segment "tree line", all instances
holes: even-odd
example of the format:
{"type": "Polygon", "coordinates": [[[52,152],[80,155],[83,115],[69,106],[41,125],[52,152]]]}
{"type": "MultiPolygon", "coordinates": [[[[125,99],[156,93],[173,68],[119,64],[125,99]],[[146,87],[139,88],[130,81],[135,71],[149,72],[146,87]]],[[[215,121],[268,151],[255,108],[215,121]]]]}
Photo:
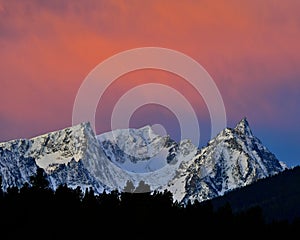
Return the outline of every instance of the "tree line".
{"type": "Polygon", "coordinates": [[[128,236],[133,238],[146,239],[152,239],[158,236],[175,237],[182,235],[186,237],[201,237],[208,233],[212,236],[221,236],[238,237],[241,232],[248,236],[262,234],[278,236],[282,234],[286,235],[299,232],[300,222],[297,218],[293,222],[281,221],[266,222],[259,206],[254,206],[239,212],[233,212],[229,202],[215,209],[210,200],[202,202],[195,201],[184,206],[178,202],[174,202],[171,193],[167,191],[161,192],[157,191],[151,192],[122,192],[114,191],[95,194],[91,187],[83,191],[80,187],[72,188],[65,185],[58,186],[55,190],[51,189],[43,169],[38,169],[36,174],[30,178],[30,183],[25,183],[21,188],[9,187],[5,192],[1,191],[0,198],[0,207],[1,215],[0,234],[11,234],[11,236],[34,237],[40,231],[54,238],[64,236],[70,237],[89,236],[100,238],[108,234],[111,238],[128,236]]]}

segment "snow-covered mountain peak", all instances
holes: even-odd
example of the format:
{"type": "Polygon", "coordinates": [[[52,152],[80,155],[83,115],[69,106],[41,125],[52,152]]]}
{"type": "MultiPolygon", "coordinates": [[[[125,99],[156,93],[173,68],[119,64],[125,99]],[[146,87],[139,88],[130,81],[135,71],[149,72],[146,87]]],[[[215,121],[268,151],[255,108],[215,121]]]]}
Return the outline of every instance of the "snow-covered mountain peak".
{"type": "Polygon", "coordinates": [[[84,122],[77,125],[65,128],[61,130],[52,132],[30,139],[31,147],[27,154],[35,158],[37,163],[39,167],[46,169],[51,164],[58,164],[67,163],[73,159],[76,161],[83,159],[87,146],[87,142],[89,138],[93,137],[93,133],[89,122],[84,122]]]}
{"type": "MultiPolygon", "coordinates": [[[[99,153],[97,156],[97,149],[100,149],[92,129],[88,121],[80,124],[56,131],[51,132],[28,139],[18,139],[0,143],[0,174],[3,180],[3,190],[9,186],[15,186],[19,187],[26,182],[29,182],[30,176],[34,175],[38,167],[42,168],[49,174],[49,178],[52,186],[60,183],[75,184],[82,186],[87,183],[92,186],[92,176],[89,176],[89,172],[85,170],[85,174],[79,173],[80,175],[76,180],[70,175],[72,165],[67,164],[72,161],[77,162],[81,160],[87,161],[92,161],[99,158],[99,153]],[[51,174],[60,172],[66,178],[53,178],[51,174]],[[83,182],[83,177],[89,180],[83,182]]],[[[101,189],[100,184],[96,184],[100,190],[101,189]]]]}
{"type": "Polygon", "coordinates": [[[120,154],[122,151],[122,159],[126,155],[131,161],[135,162],[141,160],[146,160],[157,155],[161,151],[165,144],[168,138],[167,136],[163,136],[157,135],[149,125],[143,127],[138,129],[133,128],[125,129],[119,129],[109,132],[98,135],[97,138],[99,142],[106,151],[105,151],[108,155],[112,155],[107,152],[120,154]]]}
{"type": "Polygon", "coordinates": [[[35,174],[37,166],[45,169],[53,189],[60,184],[66,184],[72,187],[81,186],[82,188],[93,187],[98,194],[104,189],[109,190],[117,189],[123,191],[127,181],[131,181],[137,187],[141,181],[149,185],[151,190],[169,190],[173,195],[175,201],[182,202],[192,201],[196,199],[200,201],[219,196],[230,190],[247,185],[259,179],[279,172],[287,168],[285,164],[279,161],[252,133],[248,122],[245,117],[233,128],[225,128],[203,148],[200,150],[187,139],[177,142],[171,139],[169,135],[158,135],[151,126],[147,125],[138,129],[131,128],[127,129],[119,129],[96,136],[88,122],[83,123],[29,139],[18,139],[7,142],[0,143],[0,173],[2,177],[4,189],[8,186],[19,186],[28,181],[31,175],[35,174]]]}
{"type": "Polygon", "coordinates": [[[146,125],[140,128],[117,129],[107,132],[97,135],[98,140],[100,140],[100,141],[109,139],[112,142],[117,142],[124,137],[128,137],[132,138],[127,141],[133,140],[134,141],[140,138],[142,139],[145,144],[147,143],[151,143],[155,138],[159,138],[163,137],[159,135],[155,133],[155,132],[150,125],[146,125]]]}
{"type": "Polygon", "coordinates": [[[222,195],[226,192],[235,188],[244,186],[257,180],[274,174],[286,169],[285,164],[279,161],[261,142],[258,138],[253,135],[246,117],[237,124],[235,128],[227,128],[223,130],[204,147],[194,158],[187,168],[181,172],[180,178],[172,180],[168,187],[171,191],[176,193],[175,196],[176,200],[186,202],[189,200],[193,201],[196,200],[201,201],[222,195]],[[180,192],[175,189],[181,189],[180,192]]]}
{"type": "Polygon", "coordinates": [[[87,147],[87,139],[93,137],[93,132],[89,122],[84,122],[77,125],[65,128],[61,130],[51,132],[28,139],[18,139],[6,142],[0,143],[0,147],[4,150],[7,150],[21,156],[21,155],[27,158],[30,157],[35,159],[37,165],[42,168],[46,170],[49,165],[58,164],[65,164],[72,160],[78,161],[83,158],[83,155],[87,147]]]}
{"type": "MultiPolygon", "coordinates": [[[[141,180],[150,186],[151,190],[157,189],[167,185],[169,181],[170,181],[177,176],[177,169],[188,166],[191,161],[198,152],[198,148],[192,144],[191,140],[184,140],[178,143],[171,139],[169,135],[161,136],[155,133],[154,129],[148,125],[138,129],[120,129],[110,132],[98,135],[97,138],[101,148],[109,161],[118,167],[129,176],[129,179],[137,186],[141,180]]],[[[121,182],[121,188],[125,182],[121,182]]]]}
{"type": "Polygon", "coordinates": [[[243,135],[251,136],[253,135],[249,125],[248,121],[246,117],[244,117],[236,126],[234,129],[235,131],[236,132],[243,135]]]}

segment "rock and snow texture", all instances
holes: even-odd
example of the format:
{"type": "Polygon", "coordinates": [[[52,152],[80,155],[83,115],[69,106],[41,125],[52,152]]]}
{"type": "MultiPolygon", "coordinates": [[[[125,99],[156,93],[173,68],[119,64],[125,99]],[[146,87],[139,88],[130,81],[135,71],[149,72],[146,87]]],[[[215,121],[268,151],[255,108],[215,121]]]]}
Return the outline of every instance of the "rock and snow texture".
{"type": "Polygon", "coordinates": [[[100,181],[96,181],[86,166],[88,161],[91,163],[101,158],[101,155],[98,143],[88,123],[83,123],[78,125],[49,133],[29,139],[19,139],[6,142],[0,143],[0,172],[3,179],[3,188],[5,189],[9,186],[15,186],[19,187],[26,182],[30,183],[29,178],[36,173],[36,169],[39,167],[44,169],[48,175],[51,184],[54,188],[60,184],[66,184],[70,186],[94,187],[99,191],[103,191],[104,185],[100,181]]]}
{"type": "Polygon", "coordinates": [[[79,186],[84,189],[92,186],[97,194],[105,190],[117,189],[123,191],[127,181],[131,181],[136,188],[141,181],[150,186],[150,190],[170,190],[177,202],[184,202],[197,200],[201,201],[219,196],[232,189],[250,184],[260,178],[266,177],[279,172],[287,168],[284,164],[277,160],[275,156],[253,135],[246,119],[242,119],[234,129],[226,128],[217,136],[209,142],[207,146],[200,150],[188,140],[184,140],[178,143],[174,141],[168,136],[160,136],[154,133],[150,125],[139,129],[121,129],[96,136],[89,123],[84,123],[57,131],[48,133],[31,139],[21,139],[0,143],[0,173],[2,177],[4,190],[9,186],[21,187],[25,182],[29,182],[30,176],[34,175],[38,167],[44,168],[52,187],[56,188],[59,184],[66,184],[71,187],[79,186]]]}
{"type": "Polygon", "coordinates": [[[243,118],[234,129],[226,128],[207,144],[192,161],[192,163],[183,171],[179,172],[181,177],[174,179],[166,188],[175,193],[175,200],[187,202],[189,199],[192,203],[195,200],[201,201],[222,195],[226,192],[233,189],[247,185],[257,180],[277,173],[287,168],[285,164],[281,162],[262,144],[260,140],[253,135],[246,118],[243,118]]]}
{"type": "Polygon", "coordinates": [[[26,151],[30,143],[26,140],[17,140],[10,143],[10,148],[2,147],[0,144],[0,174],[2,178],[2,187],[4,191],[9,187],[15,186],[16,187],[20,187],[26,182],[30,182],[30,177],[36,173],[37,166],[33,157],[27,157],[21,153],[26,151]]]}
{"type": "Polygon", "coordinates": [[[127,181],[131,181],[136,188],[142,180],[153,190],[165,185],[173,178],[178,165],[183,161],[188,161],[197,153],[197,148],[188,141],[184,141],[179,144],[173,141],[167,136],[163,137],[155,134],[149,126],[139,129],[123,129],[97,136],[96,137],[89,123],[83,123],[78,125],[45,134],[29,139],[21,139],[0,143],[0,173],[3,179],[3,188],[5,189],[9,186],[15,186],[20,187],[26,182],[30,182],[30,176],[34,175],[38,167],[42,168],[46,171],[53,190],[60,184],[66,184],[71,187],[75,187],[79,186],[84,189],[92,186],[97,194],[105,190],[117,189],[121,191],[125,188],[127,181]]]}
{"type": "MultiPolygon", "coordinates": [[[[198,150],[189,140],[184,140],[179,143],[177,143],[168,136],[160,136],[154,133],[153,129],[149,126],[146,126],[139,129],[120,129],[99,135],[97,137],[101,148],[109,160],[121,169],[125,179],[131,181],[136,188],[141,181],[149,185],[151,190],[155,190],[161,188],[166,185],[176,176],[176,170],[183,164],[188,162],[197,154],[198,150]]],[[[118,189],[124,189],[124,182],[120,182],[118,189]]]]}
{"type": "Polygon", "coordinates": [[[100,145],[109,159],[116,165],[125,170],[132,172],[143,173],[155,171],[165,166],[168,162],[172,164],[171,153],[168,151],[172,148],[175,148],[176,143],[168,138],[154,134],[150,126],[146,126],[140,129],[120,129],[105,133],[97,136],[100,145]]]}

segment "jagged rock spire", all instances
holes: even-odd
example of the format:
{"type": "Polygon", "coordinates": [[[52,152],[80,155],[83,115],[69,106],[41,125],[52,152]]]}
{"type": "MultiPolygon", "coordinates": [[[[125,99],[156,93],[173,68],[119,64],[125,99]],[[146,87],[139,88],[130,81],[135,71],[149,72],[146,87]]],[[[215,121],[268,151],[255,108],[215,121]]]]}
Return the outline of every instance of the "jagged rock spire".
{"type": "Polygon", "coordinates": [[[247,135],[249,136],[253,135],[248,122],[246,117],[244,117],[236,126],[234,129],[235,129],[235,131],[241,134],[247,135]]]}

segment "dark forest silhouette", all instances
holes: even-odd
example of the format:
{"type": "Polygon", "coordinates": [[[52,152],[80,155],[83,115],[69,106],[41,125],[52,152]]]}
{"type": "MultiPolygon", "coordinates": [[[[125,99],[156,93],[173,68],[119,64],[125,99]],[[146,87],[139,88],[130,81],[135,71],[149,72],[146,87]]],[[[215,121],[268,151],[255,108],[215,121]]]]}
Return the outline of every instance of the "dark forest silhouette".
{"type": "Polygon", "coordinates": [[[211,200],[202,202],[189,203],[185,206],[173,201],[171,192],[157,192],[159,191],[138,193],[127,191],[123,192],[113,191],[96,195],[91,187],[83,192],[80,187],[74,189],[61,184],[55,191],[50,188],[43,169],[38,169],[36,174],[30,178],[30,183],[26,183],[22,188],[10,187],[5,192],[1,191],[0,198],[1,221],[0,232],[17,236],[31,236],[34,232],[42,230],[48,237],[71,236],[81,236],[85,237],[97,235],[96,239],[103,239],[106,231],[111,238],[128,236],[141,239],[154,239],[158,236],[175,237],[183,234],[184,238],[191,237],[204,238],[203,234],[208,233],[212,236],[240,236],[241,230],[245,236],[256,236],[263,234],[270,237],[290,234],[299,232],[300,226],[299,218],[295,217],[292,221],[280,220],[266,222],[262,209],[258,204],[238,211],[233,211],[232,207],[229,202],[224,201],[216,207],[211,200]]]}

